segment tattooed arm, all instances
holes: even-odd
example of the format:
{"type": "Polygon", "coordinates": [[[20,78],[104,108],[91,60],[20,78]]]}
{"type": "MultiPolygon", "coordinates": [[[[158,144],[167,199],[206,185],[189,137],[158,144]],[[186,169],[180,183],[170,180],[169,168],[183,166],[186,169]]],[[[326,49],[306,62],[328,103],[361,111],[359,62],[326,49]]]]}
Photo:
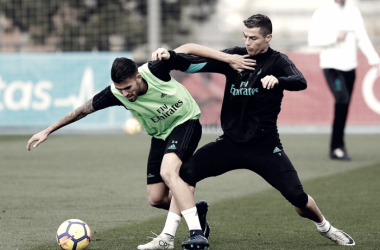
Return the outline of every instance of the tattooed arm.
{"type": "Polygon", "coordinates": [[[57,130],[69,124],[79,120],[92,113],[96,111],[93,106],[92,103],[93,103],[93,99],[91,99],[84,104],[66,115],[57,122],[44,130],[32,136],[30,140],[28,142],[26,147],[30,152],[30,147],[33,142],[38,141],[34,144],[34,148],[36,147],[47,139],[48,135],[57,130]]]}

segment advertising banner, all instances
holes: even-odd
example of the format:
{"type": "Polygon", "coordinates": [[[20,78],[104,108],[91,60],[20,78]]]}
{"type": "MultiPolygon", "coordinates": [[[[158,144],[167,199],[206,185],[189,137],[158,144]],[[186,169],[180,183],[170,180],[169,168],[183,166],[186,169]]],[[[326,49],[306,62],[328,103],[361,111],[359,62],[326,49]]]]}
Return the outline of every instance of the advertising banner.
{"type": "MultiPolygon", "coordinates": [[[[113,61],[117,57],[131,57],[131,53],[93,53],[19,53],[1,54],[0,59],[0,129],[15,130],[30,127],[47,127],[54,123],[66,114],[83,104],[97,93],[111,84],[110,71],[113,61]]],[[[64,129],[94,130],[121,129],[123,124],[132,114],[123,107],[114,107],[94,113],[64,129]]]]}
{"type": "MultiPolygon", "coordinates": [[[[0,131],[17,130],[46,127],[56,122],[63,116],[84,103],[93,96],[111,83],[110,71],[113,60],[117,57],[131,57],[130,53],[66,53],[52,54],[1,54],[0,59],[0,131]]],[[[278,121],[279,126],[293,127],[308,126],[328,126],[332,124],[334,108],[334,99],[329,89],[319,65],[319,55],[312,54],[288,53],[289,57],[306,78],[308,85],[306,90],[298,92],[285,91],[281,110],[278,121]]],[[[360,54],[356,77],[347,123],[348,125],[369,126],[380,126],[380,79],[379,72],[369,66],[365,57],[360,54]]],[[[214,131],[220,132],[220,111],[224,93],[225,79],[224,75],[211,73],[188,74],[172,71],[171,75],[187,88],[199,105],[202,111],[201,122],[206,131],[214,131]]],[[[133,115],[122,106],[99,111],[62,129],[86,132],[96,132],[103,133],[115,130],[121,131],[126,120],[133,115]]]]}
{"type": "MultiPolygon", "coordinates": [[[[322,70],[319,66],[319,55],[315,54],[288,54],[289,57],[303,74],[307,81],[308,85],[307,90],[300,92],[295,92],[285,91],[285,94],[279,120],[279,125],[328,125],[332,124],[334,111],[334,98],[327,84],[322,70]]],[[[380,72],[376,69],[369,66],[367,60],[363,54],[358,54],[358,66],[356,69],[356,77],[352,94],[347,121],[347,125],[380,125],[380,72]]]]}

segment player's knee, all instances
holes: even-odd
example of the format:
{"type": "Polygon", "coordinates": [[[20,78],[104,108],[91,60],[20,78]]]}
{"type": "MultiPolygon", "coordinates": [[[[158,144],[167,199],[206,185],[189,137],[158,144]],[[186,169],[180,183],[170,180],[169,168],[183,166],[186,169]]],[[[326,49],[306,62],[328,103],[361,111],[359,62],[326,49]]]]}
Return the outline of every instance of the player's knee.
{"type": "Polygon", "coordinates": [[[168,169],[161,169],[160,174],[163,180],[167,186],[170,186],[173,182],[175,178],[179,177],[177,173],[175,171],[168,169]]]}
{"type": "Polygon", "coordinates": [[[287,200],[294,206],[299,208],[303,208],[307,205],[308,201],[308,196],[303,190],[301,191],[297,191],[289,193],[285,195],[284,195],[287,200]]]}
{"type": "Polygon", "coordinates": [[[168,198],[163,196],[148,196],[148,200],[149,204],[153,207],[160,208],[166,208],[168,205],[168,198]]]}
{"type": "Polygon", "coordinates": [[[197,182],[194,177],[194,174],[191,167],[185,163],[186,164],[183,164],[180,170],[180,171],[179,175],[182,180],[186,183],[193,187],[195,187],[197,182]]]}

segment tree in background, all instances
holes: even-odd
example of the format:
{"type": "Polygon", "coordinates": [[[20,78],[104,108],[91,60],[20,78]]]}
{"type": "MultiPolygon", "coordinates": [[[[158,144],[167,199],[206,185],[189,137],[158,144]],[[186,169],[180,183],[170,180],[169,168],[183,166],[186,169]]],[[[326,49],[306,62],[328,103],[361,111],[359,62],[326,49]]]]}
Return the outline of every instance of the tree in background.
{"type": "MultiPolygon", "coordinates": [[[[101,51],[118,50],[131,50],[147,42],[147,0],[21,0],[0,0],[0,12],[12,23],[4,32],[10,32],[14,29],[18,29],[22,32],[29,34],[32,44],[39,45],[53,44],[56,50],[67,51],[86,51],[97,50],[101,51]]],[[[161,0],[162,20],[162,42],[174,47],[178,45],[174,38],[179,35],[189,35],[191,31],[188,25],[184,25],[183,13],[188,13],[188,18],[196,24],[205,21],[214,11],[217,0],[161,0]]]]}

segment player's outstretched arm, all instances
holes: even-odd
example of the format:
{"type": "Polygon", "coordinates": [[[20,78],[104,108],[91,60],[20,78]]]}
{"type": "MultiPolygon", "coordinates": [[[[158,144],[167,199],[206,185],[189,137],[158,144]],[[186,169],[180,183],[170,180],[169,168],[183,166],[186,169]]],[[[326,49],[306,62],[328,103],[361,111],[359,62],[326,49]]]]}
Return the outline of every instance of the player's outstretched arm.
{"type": "Polygon", "coordinates": [[[31,143],[36,142],[33,147],[35,148],[40,144],[46,140],[49,135],[50,134],[58,129],[76,121],[81,119],[91,113],[95,112],[95,108],[94,110],[92,103],[93,99],[91,97],[91,99],[81,106],[66,115],[57,122],[44,130],[32,136],[30,140],[27,143],[26,149],[30,151],[31,143]]]}
{"type": "Polygon", "coordinates": [[[252,59],[248,59],[249,55],[243,55],[231,54],[225,53],[205,46],[189,43],[191,44],[186,44],[179,47],[174,50],[177,53],[191,54],[193,55],[210,58],[221,61],[227,63],[234,69],[240,72],[246,70],[255,70],[254,66],[256,65],[256,61],[252,59]]]}

